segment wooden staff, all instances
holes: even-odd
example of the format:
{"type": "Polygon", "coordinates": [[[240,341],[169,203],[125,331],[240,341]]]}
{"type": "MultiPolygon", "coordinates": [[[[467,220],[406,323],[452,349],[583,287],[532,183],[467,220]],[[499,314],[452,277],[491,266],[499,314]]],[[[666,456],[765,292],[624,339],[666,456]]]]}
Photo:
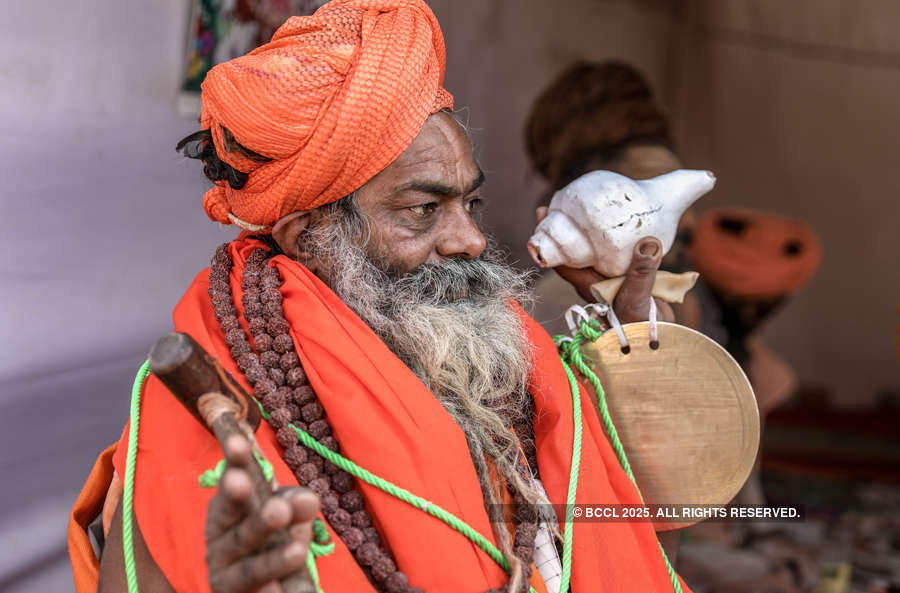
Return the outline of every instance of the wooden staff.
{"type": "MultiPolygon", "coordinates": [[[[150,369],[182,404],[214,435],[223,447],[231,436],[238,434],[249,440],[254,455],[265,459],[253,434],[262,419],[258,409],[244,389],[195,340],[185,333],[173,333],[158,340],[151,350],[149,357],[150,369]]],[[[255,490],[248,503],[251,512],[257,512],[279,487],[274,477],[270,480],[266,480],[259,463],[250,463],[246,470],[250,475],[255,490]]],[[[313,593],[315,589],[306,567],[280,580],[285,593],[313,593]]],[[[272,535],[267,549],[288,543],[289,537],[286,531],[282,530],[272,535]]]]}

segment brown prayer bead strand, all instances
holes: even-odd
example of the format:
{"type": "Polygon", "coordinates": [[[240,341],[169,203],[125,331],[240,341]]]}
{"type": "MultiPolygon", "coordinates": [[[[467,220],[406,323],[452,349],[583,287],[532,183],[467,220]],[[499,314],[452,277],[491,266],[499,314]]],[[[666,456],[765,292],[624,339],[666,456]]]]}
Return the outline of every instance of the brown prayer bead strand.
{"type": "MultiPolygon", "coordinates": [[[[388,551],[377,546],[372,534],[352,525],[351,513],[366,513],[361,493],[356,489],[352,477],[335,467],[334,475],[343,474],[349,478],[350,491],[346,489],[348,480],[342,476],[339,480],[343,494],[333,487],[326,471],[326,462],[312,451],[308,451],[312,468],[309,464],[303,469],[306,478],[317,476],[306,484],[318,494],[323,502],[323,513],[338,535],[357,560],[360,548],[367,543],[373,543],[378,549],[378,556],[373,565],[379,568],[372,572],[372,582],[378,589],[378,581],[383,578],[382,589],[388,593],[407,593],[409,581],[403,573],[396,570],[396,566],[388,551]]],[[[274,357],[267,357],[262,361],[269,371],[279,371],[293,374],[292,379],[295,384],[295,404],[299,410],[300,419],[307,424],[307,431],[322,444],[335,451],[339,449],[337,441],[331,436],[332,430],[325,417],[324,410],[304,377],[300,379],[294,369],[303,369],[294,351],[293,342],[288,335],[289,325],[283,316],[279,287],[282,281],[276,268],[266,267],[259,272],[262,301],[266,301],[262,315],[265,322],[265,332],[272,337],[272,349],[281,354],[276,364],[274,357]]],[[[366,523],[372,524],[370,517],[366,523]]]]}
{"type": "MultiPolygon", "coordinates": [[[[516,526],[513,536],[513,553],[521,562],[521,568],[523,575],[521,591],[509,591],[509,593],[524,593],[528,591],[528,580],[531,576],[534,553],[534,547],[537,531],[537,513],[535,507],[527,502],[519,493],[513,493],[513,498],[516,508],[514,519],[516,526]]],[[[507,585],[503,590],[509,590],[507,585]]]]}
{"type": "Polygon", "coordinates": [[[230,285],[230,273],[233,263],[228,253],[226,243],[217,249],[211,264],[210,273],[210,283],[208,291],[216,318],[220,324],[226,337],[226,344],[230,347],[232,356],[251,385],[255,385],[259,380],[265,377],[265,372],[243,331],[234,332],[241,329],[237,315],[237,311],[233,304],[233,297],[230,285]]]}
{"type": "Polygon", "coordinates": [[[523,581],[523,587],[520,592],[510,592],[513,593],[524,593],[528,591],[528,579],[531,577],[537,531],[537,518],[536,509],[519,495],[515,495],[514,498],[517,508],[517,524],[514,535],[513,548],[514,555],[522,561],[523,581]],[[528,509],[527,516],[522,517],[519,512],[524,509],[528,509]]]}
{"type": "MultiPolygon", "coordinates": [[[[538,515],[536,507],[525,500],[520,494],[516,493],[514,499],[517,511],[516,516],[517,525],[514,536],[514,553],[522,562],[523,569],[526,583],[531,574],[538,524],[538,515]]],[[[537,469],[533,422],[534,401],[529,393],[526,407],[522,414],[522,421],[513,426],[514,430],[522,448],[524,463],[519,466],[520,473],[523,479],[528,480],[530,475],[534,475],[537,469]]],[[[528,585],[523,585],[526,592],[528,585]]]]}
{"type": "MultiPolygon", "coordinates": [[[[376,590],[388,593],[425,593],[421,588],[409,586],[407,575],[398,570],[389,552],[380,545],[380,537],[374,527],[352,476],[327,462],[312,451],[300,445],[288,423],[293,423],[333,450],[338,451],[339,447],[324,416],[324,410],[310,386],[288,335],[289,327],[281,309],[280,276],[277,270],[266,265],[268,253],[258,248],[247,260],[242,280],[244,313],[258,356],[242,331],[240,339],[235,331],[230,337],[232,354],[270,418],[270,422],[278,431],[277,437],[285,452],[284,458],[300,483],[312,488],[321,498],[326,519],[351,552],[376,590]]],[[[240,327],[229,283],[230,272],[233,265],[225,244],[217,250],[210,272],[210,296],[215,315],[228,339],[228,333],[240,327]]],[[[530,575],[536,524],[521,521],[515,531],[515,554],[522,560],[525,573],[523,592],[528,590],[527,579],[530,575]]],[[[523,511],[524,501],[516,500],[518,508],[523,511]]],[[[508,584],[499,590],[509,593],[508,588],[508,584]]]]}
{"type": "MultiPolygon", "coordinates": [[[[277,269],[266,266],[265,250],[255,250],[248,259],[242,280],[244,313],[259,355],[256,359],[245,357],[243,365],[254,369],[254,393],[268,413],[270,423],[278,430],[277,438],[285,450],[284,458],[300,483],[314,490],[320,497],[326,519],[360,564],[373,586],[386,593],[408,593],[422,590],[409,586],[407,576],[398,570],[389,552],[378,545],[380,540],[363,505],[363,499],[351,476],[299,444],[288,422],[308,432],[328,448],[337,451],[339,447],[324,416],[324,410],[309,385],[288,333],[289,327],[281,308],[280,278],[277,269]],[[359,559],[360,551],[364,546],[370,555],[375,554],[368,562],[375,570],[368,569],[359,559]],[[354,526],[350,510],[357,516],[356,523],[366,527],[362,528],[354,526]],[[336,479],[340,489],[332,488],[332,477],[336,479]]],[[[233,261],[217,254],[211,275],[227,278],[233,261]]],[[[227,314],[232,301],[219,298],[212,305],[223,312],[216,318],[227,317],[229,330],[234,330],[234,323],[227,314]]],[[[230,340],[239,342],[233,334],[230,340]]],[[[240,354],[247,354],[242,347],[240,354]]]]}

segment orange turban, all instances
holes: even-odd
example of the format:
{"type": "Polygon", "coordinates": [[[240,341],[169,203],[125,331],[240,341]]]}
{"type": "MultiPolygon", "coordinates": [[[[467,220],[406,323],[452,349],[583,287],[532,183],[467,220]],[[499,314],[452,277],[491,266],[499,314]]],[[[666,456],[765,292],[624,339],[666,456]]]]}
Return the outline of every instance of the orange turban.
{"type": "Polygon", "coordinates": [[[708,284],[724,295],[741,299],[768,300],[787,296],[808,282],[818,269],[822,256],[822,249],[815,233],[807,224],[764,212],[743,208],[721,208],[706,212],[695,227],[690,252],[691,263],[708,284]]]}
{"type": "Polygon", "coordinates": [[[293,17],[277,30],[271,41],[246,55],[215,66],[203,81],[201,125],[210,130],[219,157],[237,170],[249,174],[246,184],[239,191],[221,180],[204,196],[204,208],[212,220],[235,224],[251,230],[262,230],[292,211],[310,209],[333,202],[353,192],[396,159],[416,137],[428,115],[452,106],[452,96],[442,87],[445,68],[445,47],[439,23],[423,0],[331,0],[310,16],[293,17]],[[233,150],[225,129],[243,147],[268,159],[257,159],[233,150]]]}

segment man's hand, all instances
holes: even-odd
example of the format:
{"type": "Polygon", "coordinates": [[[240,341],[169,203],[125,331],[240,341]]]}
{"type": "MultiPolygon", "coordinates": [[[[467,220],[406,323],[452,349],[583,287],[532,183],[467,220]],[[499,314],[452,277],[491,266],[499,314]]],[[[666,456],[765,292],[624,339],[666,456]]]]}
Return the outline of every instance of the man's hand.
{"type": "MultiPolygon", "coordinates": [[[[648,320],[649,316],[651,292],[663,254],[661,242],[652,237],[647,237],[637,243],[628,271],[613,304],[616,315],[621,323],[627,323],[648,320]]],[[[593,302],[594,298],[590,290],[591,285],[607,279],[592,268],[574,268],[566,266],[559,266],[553,269],[563,278],[573,285],[580,296],[589,302],[593,302]]],[[[656,300],[659,320],[672,322],[676,318],[670,304],[656,300]]],[[[548,207],[539,207],[537,211],[537,222],[539,223],[547,216],[548,207]]]]}
{"type": "Polygon", "coordinates": [[[319,509],[319,500],[311,491],[300,488],[284,488],[267,500],[257,511],[253,511],[254,486],[250,474],[244,469],[254,462],[249,442],[235,435],[224,446],[228,467],[220,480],[218,492],[209,504],[206,527],[207,563],[212,590],[216,593],[243,593],[253,591],[264,593],[282,593],[282,587],[277,580],[304,566],[312,533],[312,522],[319,509]],[[280,545],[271,545],[270,538],[280,530],[285,530],[289,535],[287,542],[280,545]]]}

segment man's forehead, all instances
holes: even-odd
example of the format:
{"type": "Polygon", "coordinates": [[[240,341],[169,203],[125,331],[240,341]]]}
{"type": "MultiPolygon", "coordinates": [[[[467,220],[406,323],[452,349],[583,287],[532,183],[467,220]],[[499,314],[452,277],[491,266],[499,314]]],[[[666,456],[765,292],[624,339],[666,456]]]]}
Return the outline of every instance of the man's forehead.
{"type": "Polygon", "coordinates": [[[453,184],[460,183],[467,185],[481,173],[474,159],[470,140],[461,125],[448,114],[442,112],[429,116],[413,143],[384,171],[399,181],[419,177],[438,180],[453,184]]]}

